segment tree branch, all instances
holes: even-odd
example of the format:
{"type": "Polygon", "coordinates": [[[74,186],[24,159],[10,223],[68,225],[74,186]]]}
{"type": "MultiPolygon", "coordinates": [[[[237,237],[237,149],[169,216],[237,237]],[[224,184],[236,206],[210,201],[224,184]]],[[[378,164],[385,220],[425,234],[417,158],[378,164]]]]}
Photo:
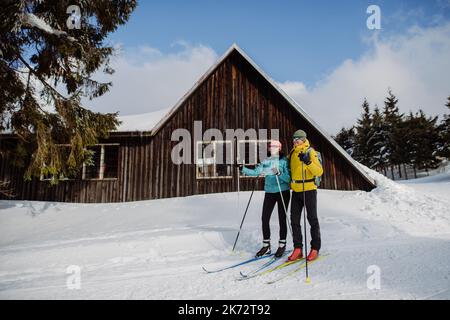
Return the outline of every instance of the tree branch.
{"type": "Polygon", "coordinates": [[[39,81],[43,84],[53,92],[57,94],[59,96],[64,100],[70,100],[64,96],[60,93],[54,88],[50,85],[39,75],[35,72],[35,71],[26,61],[20,54],[18,57],[19,59],[39,81]]]}

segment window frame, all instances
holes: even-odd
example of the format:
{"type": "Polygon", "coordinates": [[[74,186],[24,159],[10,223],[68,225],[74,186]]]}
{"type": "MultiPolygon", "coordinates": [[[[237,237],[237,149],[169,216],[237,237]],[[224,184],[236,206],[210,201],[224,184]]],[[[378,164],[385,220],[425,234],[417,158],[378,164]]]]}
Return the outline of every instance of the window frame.
{"type": "MultiPolygon", "coordinates": [[[[119,172],[119,166],[117,166],[117,177],[113,178],[104,178],[104,173],[105,161],[104,163],[105,157],[104,159],[105,153],[105,146],[120,146],[120,144],[118,143],[100,143],[98,144],[93,145],[90,147],[100,146],[100,163],[99,174],[97,178],[86,178],[86,170],[87,164],[83,163],[81,180],[88,181],[111,181],[118,180],[119,172]]],[[[119,152],[117,156],[119,157],[119,152]]]]}
{"type": "MultiPolygon", "coordinates": [[[[253,139],[249,140],[237,140],[237,148],[236,146],[237,152],[236,150],[237,155],[237,159],[241,160],[240,159],[240,156],[239,151],[240,153],[240,149],[239,147],[240,143],[254,143],[256,144],[255,151],[255,158],[257,161],[258,157],[259,149],[258,144],[261,143],[268,143],[272,140],[270,139],[262,139],[260,140],[256,139],[253,139]]],[[[239,171],[239,179],[244,178],[244,179],[249,178],[256,178],[253,176],[249,176],[242,174],[240,170],[239,171]]],[[[245,166],[255,166],[259,163],[255,162],[257,163],[241,163],[245,166]]]]}
{"type": "MultiPolygon", "coordinates": [[[[195,162],[196,180],[217,179],[233,179],[233,164],[224,164],[231,166],[231,175],[223,176],[216,176],[216,164],[215,160],[216,150],[216,144],[220,143],[227,144],[227,143],[231,144],[231,158],[232,160],[234,155],[233,144],[233,140],[202,140],[196,141],[195,156],[195,162]],[[213,176],[210,177],[200,176],[199,175],[198,167],[204,166],[204,158],[198,158],[199,145],[208,144],[213,144],[214,148],[214,152],[213,163],[213,176]],[[202,159],[202,165],[199,164],[197,160],[202,159]]],[[[210,159],[209,157],[205,159],[210,159]]],[[[225,157],[226,159],[226,154],[225,157]]]]}
{"type": "MultiPolygon", "coordinates": [[[[119,172],[119,166],[117,166],[117,171],[116,173],[117,177],[113,178],[103,178],[105,165],[104,161],[105,151],[105,146],[116,146],[120,147],[120,143],[99,143],[88,147],[100,146],[100,161],[99,178],[86,178],[86,167],[87,167],[86,163],[83,163],[81,175],[81,178],[67,178],[59,179],[59,181],[77,181],[75,180],[84,181],[111,181],[118,180],[119,172]]],[[[53,177],[49,178],[44,178],[42,172],[40,176],[40,181],[49,181],[53,180],[53,177]]],[[[70,146],[70,144],[58,144],[58,146],[70,146]]],[[[119,152],[117,156],[119,157],[119,152]]],[[[118,161],[119,163],[119,158],[118,161]]]]}

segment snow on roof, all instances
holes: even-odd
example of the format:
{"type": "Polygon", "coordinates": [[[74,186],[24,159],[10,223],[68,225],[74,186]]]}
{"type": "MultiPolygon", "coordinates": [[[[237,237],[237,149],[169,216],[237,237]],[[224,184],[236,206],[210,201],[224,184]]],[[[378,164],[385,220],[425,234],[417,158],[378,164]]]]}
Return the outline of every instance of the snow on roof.
{"type": "MultiPolygon", "coordinates": [[[[125,132],[130,131],[151,131],[155,126],[171,109],[169,108],[159,110],[147,113],[128,115],[120,115],[119,113],[118,119],[122,122],[115,131],[125,132]]],[[[10,134],[13,132],[9,129],[5,129],[7,130],[0,131],[0,134],[10,134]]]]}
{"type": "Polygon", "coordinates": [[[151,131],[156,124],[169,112],[170,108],[165,108],[167,109],[163,109],[156,111],[147,113],[128,115],[122,115],[124,116],[119,115],[118,118],[122,122],[118,127],[116,131],[151,131]]]}

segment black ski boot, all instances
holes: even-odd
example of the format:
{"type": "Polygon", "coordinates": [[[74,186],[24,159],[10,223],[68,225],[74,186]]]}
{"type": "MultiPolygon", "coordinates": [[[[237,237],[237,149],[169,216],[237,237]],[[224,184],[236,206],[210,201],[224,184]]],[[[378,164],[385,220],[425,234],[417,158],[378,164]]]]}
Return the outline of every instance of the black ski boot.
{"type": "Polygon", "coordinates": [[[264,240],[263,243],[264,243],[262,248],[256,253],[256,257],[261,257],[265,255],[269,255],[271,253],[270,240],[264,240]]]}
{"type": "Polygon", "coordinates": [[[279,243],[279,247],[276,252],[275,255],[276,258],[278,258],[282,257],[286,249],[286,240],[280,240],[279,243]]]}

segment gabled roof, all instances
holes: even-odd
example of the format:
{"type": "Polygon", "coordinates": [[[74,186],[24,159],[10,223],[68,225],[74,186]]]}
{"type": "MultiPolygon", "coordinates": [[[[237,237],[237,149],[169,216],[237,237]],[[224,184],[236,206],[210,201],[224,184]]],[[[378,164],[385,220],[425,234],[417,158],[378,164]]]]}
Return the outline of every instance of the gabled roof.
{"type": "Polygon", "coordinates": [[[257,72],[275,88],[298,113],[317,129],[320,134],[361,174],[367,181],[374,185],[376,185],[375,181],[366,173],[358,163],[324,130],[312,119],[300,105],[278,86],[276,82],[263,71],[239,46],[234,43],[218,60],[215,64],[210,67],[194,85],[175,105],[153,128],[151,131],[151,135],[155,135],[169,119],[180,107],[188,98],[215,70],[232,52],[236,51],[249,63],[255,68],[257,72]]]}

